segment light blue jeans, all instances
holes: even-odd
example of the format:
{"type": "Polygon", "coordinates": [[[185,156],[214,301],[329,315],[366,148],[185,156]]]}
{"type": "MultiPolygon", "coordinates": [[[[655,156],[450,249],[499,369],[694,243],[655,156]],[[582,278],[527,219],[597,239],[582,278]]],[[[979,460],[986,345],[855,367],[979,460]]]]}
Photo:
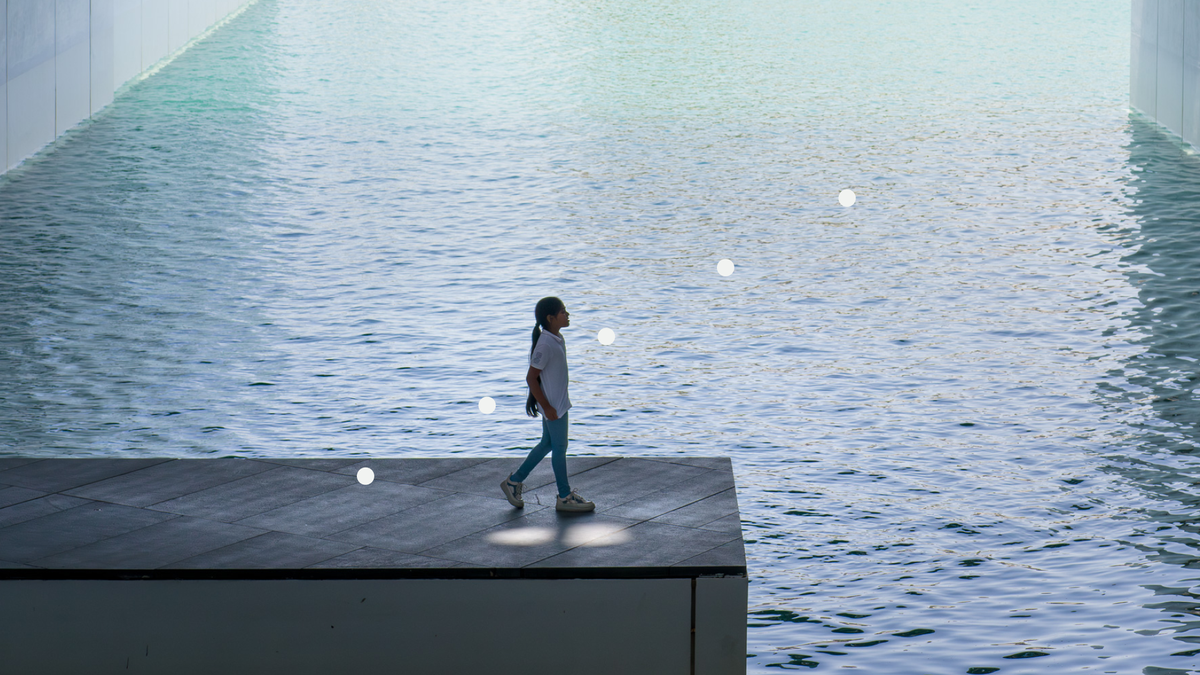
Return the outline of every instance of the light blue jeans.
{"type": "Polygon", "coordinates": [[[522,465],[509,479],[515,482],[523,482],[546,454],[552,450],[552,465],[556,480],[559,497],[565,497],[570,494],[566,463],[566,451],[568,443],[568,411],[560,416],[557,420],[549,421],[542,414],[543,435],[540,441],[530,452],[522,465]]]}

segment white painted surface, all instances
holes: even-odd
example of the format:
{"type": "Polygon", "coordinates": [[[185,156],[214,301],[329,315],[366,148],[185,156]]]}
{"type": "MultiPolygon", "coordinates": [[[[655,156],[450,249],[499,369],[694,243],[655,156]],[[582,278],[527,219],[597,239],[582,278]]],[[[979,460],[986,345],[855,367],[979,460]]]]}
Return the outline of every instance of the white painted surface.
{"type": "Polygon", "coordinates": [[[1182,67],[1183,72],[1182,113],[1182,137],[1186,139],[1200,139],[1200,97],[1198,93],[1200,82],[1200,3],[1186,1],[1184,9],[1184,50],[1182,67]]]}
{"type": "Polygon", "coordinates": [[[1137,44],[1133,47],[1133,55],[1136,61],[1136,67],[1133,73],[1136,79],[1135,94],[1135,107],[1152,116],[1155,112],[1157,60],[1157,0],[1135,0],[1134,17],[1137,44]]]}
{"type": "Polygon", "coordinates": [[[1183,0],[1158,0],[1156,116],[1157,121],[1175,134],[1181,136],[1183,73],[1182,63],[1183,47],[1183,0]]]}
{"type": "MultiPolygon", "coordinates": [[[[351,673],[355,675],[477,673],[489,674],[569,672],[578,675],[688,675],[690,667],[691,579],[646,579],[642,580],[397,580],[235,581],[0,581],[0,653],[6,654],[4,675],[161,673],[165,675],[261,673],[315,674],[351,673]]],[[[745,604],[736,607],[744,644],[745,604]]],[[[729,594],[726,586],[705,591],[706,598],[729,594]]],[[[745,673],[744,652],[738,669],[703,672],[745,673]]]]}
{"type": "Polygon", "coordinates": [[[142,3],[142,69],[144,70],[168,55],[168,34],[169,28],[168,17],[169,5],[161,0],[148,0],[142,3]]]}
{"type": "Polygon", "coordinates": [[[188,39],[196,38],[205,28],[203,19],[205,14],[203,4],[208,0],[189,0],[188,5],[188,39]]]}
{"type": "Polygon", "coordinates": [[[90,0],[55,0],[56,29],[55,78],[55,137],[90,116],[90,0]]]}
{"type": "Polygon", "coordinates": [[[119,89],[121,85],[142,71],[141,50],[142,45],[141,28],[142,13],[141,8],[141,0],[114,0],[114,86],[119,89]]]}
{"type": "Polygon", "coordinates": [[[110,104],[120,86],[184,47],[189,40],[254,0],[0,0],[0,174],[8,170],[52,142],[55,138],[110,104]]]}
{"type": "Polygon", "coordinates": [[[1196,149],[1200,150],[1200,3],[1193,0],[1131,0],[1131,44],[1130,105],[1196,149]]]}
{"type": "Polygon", "coordinates": [[[15,165],[54,139],[55,135],[55,46],[54,3],[43,0],[7,0],[7,70],[9,79],[7,89],[7,168],[15,165]]]}
{"type": "Polygon", "coordinates": [[[50,59],[17,76],[9,81],[7,87],[8,109],[8,166],[13,167],[55,139],[55,60],[50,59]]]}
{"type": "Polygon", "coordinates": [[[216,10],[217,0],[198,0],[201,6],[203,25],[202,30],[206,30],[216,22],[216,10]]]}
{"type": "Polygon", "coordinates": [[[7,19],[8,13],[7,0],[0,0],[0,174],[10,167],[7,157],[8,102],[7,97],[7,19]]]}
{"type": "Polygon", "coordinates": [[[112,102],[114,94],[114,0],[91,0],[90,26],[91,72],[90,113],[95,114],[112,102]]]}
{"type": "Polygon", "coordinates": [[[90,50],[88,42],[84,41],[57,55],[55,61],[56,77],[55,138],[90,116],[90,50]]]}
{"type": "Polygon", "coordinates": [[[697,579],[696,600],[695,675],[744,675],[746,669],[748,582],[747,577],[734,577],[712,578],[702,577],[697,579]]]}
{"type": "Polygon", "coordinates": [[[182,47],[188,40],[188,0],[162,0],[168,4],[169,24],[168,38],[169,42],[169,51],[173,53],[182,47]]]}
{"type": "Polygon", "coordinates": [[[9,81],[52,59],[54,55],[55,17],[55,6],[53,1],[37,0],[7,0],[7,71],[9,81]]]}

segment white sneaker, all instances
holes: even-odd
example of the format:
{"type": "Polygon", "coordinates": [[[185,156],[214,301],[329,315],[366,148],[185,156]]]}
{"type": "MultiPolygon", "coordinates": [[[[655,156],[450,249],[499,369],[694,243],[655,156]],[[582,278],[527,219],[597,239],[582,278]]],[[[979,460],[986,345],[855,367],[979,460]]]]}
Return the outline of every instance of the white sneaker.
{"type": "Polygon", "coordinates": [[[510,504],[518,508],[523,508],[524,502],[522,498],[522,494],[524,486],[523,483],[512,482],[507,476],[501,483],[501,488],[510,504]]]}
{"type": "Polygon", "coordinates": [[[556,507],[556,511],[579,512],[587,512],[595,510],[595,503],[585,500],[573,490],[566,498],[558,497],[556,507]]]}

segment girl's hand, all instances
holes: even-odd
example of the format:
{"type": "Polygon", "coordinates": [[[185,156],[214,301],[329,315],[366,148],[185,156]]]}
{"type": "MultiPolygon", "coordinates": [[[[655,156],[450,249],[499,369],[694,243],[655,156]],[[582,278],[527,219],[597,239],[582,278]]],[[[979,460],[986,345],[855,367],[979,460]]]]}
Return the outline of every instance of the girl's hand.
{"type": "Polygon", "coordinates": [[[556,411],[552,406],[546,405],[543,411],[547,421],[554,421],[558,419],[558,416],[556,411]]]}

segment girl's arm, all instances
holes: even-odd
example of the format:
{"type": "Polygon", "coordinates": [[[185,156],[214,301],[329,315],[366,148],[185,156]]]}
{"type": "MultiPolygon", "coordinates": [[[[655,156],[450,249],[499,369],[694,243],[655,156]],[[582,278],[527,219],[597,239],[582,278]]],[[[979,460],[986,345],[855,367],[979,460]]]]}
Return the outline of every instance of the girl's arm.
{"type": "Polygon", "coordinates": [[[558,419],[557,412],[549,403],[538,381],[538,377],[540,373],[540,369],[530,366],[526,379],[528,385],[532,394],[546,417],[547,421],[554,421],[558,419]]]}

